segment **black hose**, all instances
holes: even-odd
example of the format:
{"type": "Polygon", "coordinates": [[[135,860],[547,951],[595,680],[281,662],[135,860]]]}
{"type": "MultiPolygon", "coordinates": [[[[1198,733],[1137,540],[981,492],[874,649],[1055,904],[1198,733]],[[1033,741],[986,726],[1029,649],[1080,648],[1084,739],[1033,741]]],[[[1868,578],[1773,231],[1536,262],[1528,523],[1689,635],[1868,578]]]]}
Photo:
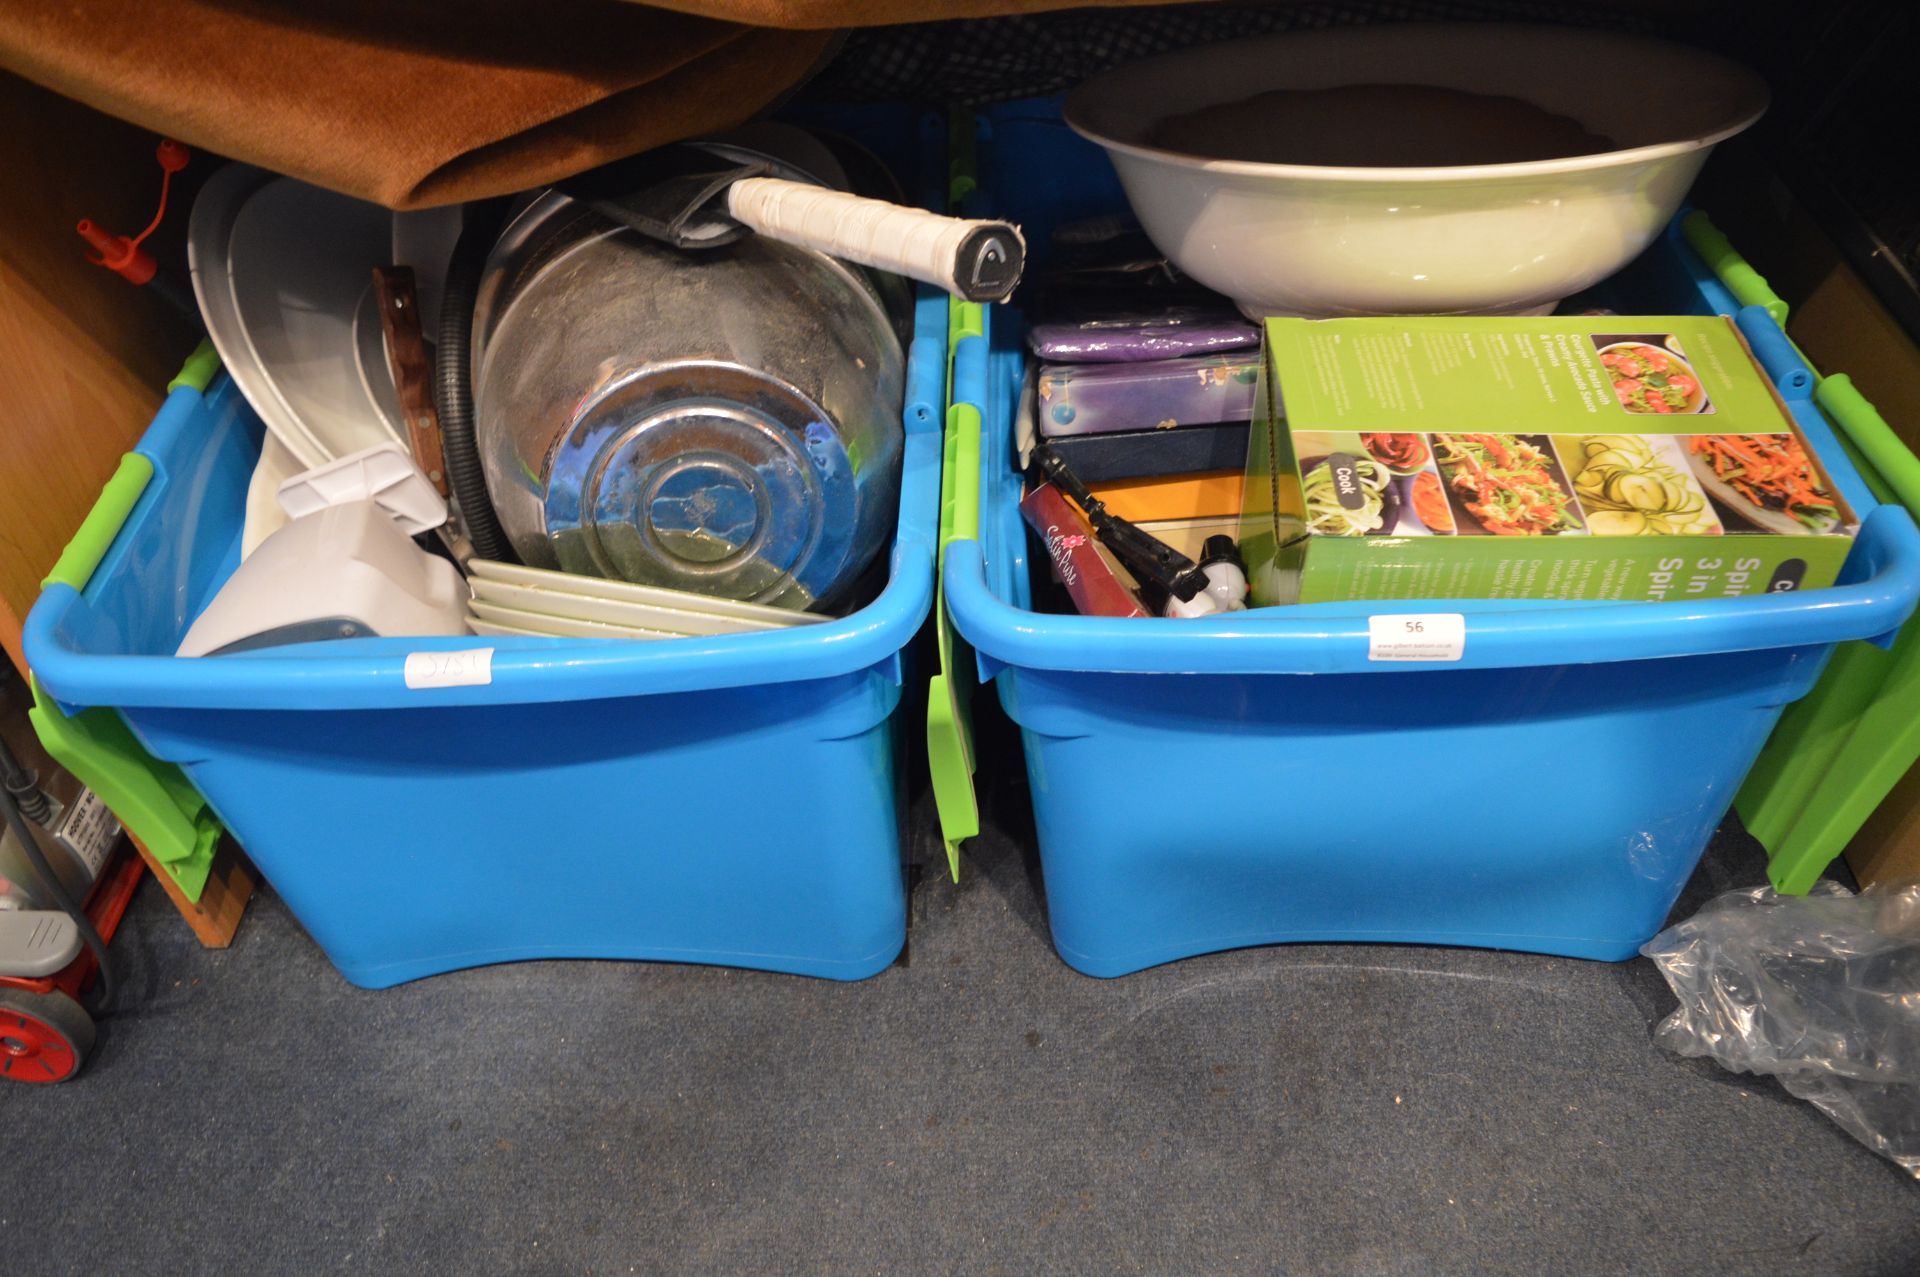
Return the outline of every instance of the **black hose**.
{"type": "Polygon", "coordinates": [[[52,807],[47,795],[39,788],[37,774],[20,763],[4,740],[0,738],[0,785],[12,798],[23,816],[31,822],[44,826],[52,816],[52,807]]]}
{"type": "Polygon", "coordinates": [[[435,360],[436,400],[449,484],[458,503],[468,537],[479,557],[508,562],[518,562],[491,502],[477,443],[471,377],[471,350],[475,302],[486,259],[494,241],[503,209],[496,203],[469,205],[467,219],[448,267],[441,302],[435,360]]]}
{"type": "MultiPolygon", "coordinates": [[[[98,975],[90,1012],[96,1016],[105,1014],[113,1000],[114,982],[106,944],[80,902],[76,901],[44,856],[13,792],[9,790],[0,794],[0,803],[4,803],[6,820],[20,843],[24,854],[37,874],[42,878],[46,895],[74,921],[84,942],[96,960],[98,975]]],[[[11,762],[11,756],[1,744],[0,751],[11,762]]]]}
{"type": "Polygon", "coordinates": [[[146,286],[151,292],[160,297],[176,312],[190,322],[196,332],[200,329],[203,322],[196,298],[189,285],[177,274],[170,269],[158,269],[146,286]]]}

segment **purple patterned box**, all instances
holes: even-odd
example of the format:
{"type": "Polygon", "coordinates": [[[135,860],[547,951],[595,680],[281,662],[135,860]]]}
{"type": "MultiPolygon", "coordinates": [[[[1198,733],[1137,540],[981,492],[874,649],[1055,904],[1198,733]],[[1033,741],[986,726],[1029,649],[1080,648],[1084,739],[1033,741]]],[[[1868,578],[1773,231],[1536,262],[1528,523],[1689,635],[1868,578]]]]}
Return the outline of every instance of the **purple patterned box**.
{"type": "Polygon", "coordinates": [[[1049,437],[1247,421],[1252,417],[1260,360],[1258,350],[1226,355],[1202,356],[1152,362],[1042,366],[1038,379],[1038,432],[1049,437]]]}
{"type": "Polygon", "coordinates": [[[1141,362],[1256,348],[1261,341],[1258,326],[1230,311],[1174,307],[1160,311],[1117,315],[1093,320],[1038,322],[1029,330],[1029,348],[1043,360],[1065,363],[1141,362]]]}

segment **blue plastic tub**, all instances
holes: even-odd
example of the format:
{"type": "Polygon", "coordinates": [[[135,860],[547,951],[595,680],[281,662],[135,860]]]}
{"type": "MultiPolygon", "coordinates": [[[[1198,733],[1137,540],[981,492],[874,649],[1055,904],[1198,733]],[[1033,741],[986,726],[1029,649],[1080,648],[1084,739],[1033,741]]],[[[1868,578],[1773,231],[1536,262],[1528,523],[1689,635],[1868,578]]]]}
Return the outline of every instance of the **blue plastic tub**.
{"type": "MultiPolygon", "coordinates": [[[[1458,601],[1294,606],[1191,622],[1034,614],[1010,434],[1023,360],[1019,313],[992,309],[987,337],[964,339],[955,354],[954,395],[984,414],[980,541],[949,545],[943,575],[947,609],[1023,737],[1053,939],[1066,962],[1089,975],[1114,976],[1201,952],[1288,940],[1392,941],[1504,948],[1623,960],[1660,927],[1784,706],[1811,689],[1836,642],[1890,638],[1920,599],[1920,535],[1903,509],[1877,508],[1786,363],[1792,350],[1756,307],[1739,319],[1866,524],[1839,586],[1809,594],[1646,604],[1458,601]],[[1368,660],[1368,614],[1462,612],[1467,641],[1457,664],[1381,664],[1368,660]]],[[[1044,103],[996,111],[984,122],[975,208],[1026,223],[1034,243],[1057,221],[1124,207],[1103,156],[1063,130],[1044,103]]],[[[1730,310],[1730,301],[1672,234],[1617,280],[1615,308],[1666,313],[1730,310]]]]}
{"type": "Polygon", "coordinates": [[[666,958],[858,980],[887,967],[905,942],[898,731],[904,652],[931,608],[945,362],[946,298],[922,295],[906,377],[904,474],[888,584],[872,604],[841,620],[791,630],[656,642],[522,638],[362,639],[195,660],[168,655],[237,563],[242,507],[263,427],[224,374],[205,393],[175,388],[139,446],[155,474],[83,591],[52,585],[26,622],[26,654],[44,689],[70,707],[113,706],[153,754],[181,765],[335,965],[355,984],[377,988],[465,966],[542,957],[666,958]],[[409,689],[402,673],[409,652],[493,646],[492,682],[481,686],[409,689]]]}

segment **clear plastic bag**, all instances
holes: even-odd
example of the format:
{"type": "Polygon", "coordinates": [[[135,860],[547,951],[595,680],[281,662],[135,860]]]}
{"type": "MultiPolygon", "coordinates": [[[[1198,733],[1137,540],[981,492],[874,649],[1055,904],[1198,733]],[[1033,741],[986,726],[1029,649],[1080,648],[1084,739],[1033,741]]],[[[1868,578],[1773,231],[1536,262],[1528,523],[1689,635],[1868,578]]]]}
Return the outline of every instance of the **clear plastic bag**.
{"type": "Polygon", "coordinates": [[[1854,1137],[1920,1179],[1920,881],[1888,885],[1855,895],[1837,884],[1823,881],[1806,897],[1780,896],[1766,886],[1723,893],[1691,918],[1660,933],[1644,946],[1681,1003],[1656,1031],[1656,1041],[1683,1056],[1709,1056],[1728,1069],[1776,1076],[1790,1092],[1816,1105],[1854,1137]]]}

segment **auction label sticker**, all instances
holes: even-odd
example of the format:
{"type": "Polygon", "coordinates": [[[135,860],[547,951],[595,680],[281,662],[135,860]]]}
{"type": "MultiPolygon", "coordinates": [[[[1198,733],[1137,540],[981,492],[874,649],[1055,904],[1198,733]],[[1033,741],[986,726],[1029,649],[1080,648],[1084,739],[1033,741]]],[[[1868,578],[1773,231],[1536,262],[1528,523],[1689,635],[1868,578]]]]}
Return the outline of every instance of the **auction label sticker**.
{"type": "Polygon", "coordinates": [[[449,651],[430,651],[409,653],[405,660],[404,677],[406,686],[415,689],[483,685],[491,684],[491,662],[495,648],[485,648],[449,651]]]}
{"type": "Polygon", "coordinates": [[[1369,659],[1375,661],[1443,662],[1461,660],[1466,637],[1465,614],[1455,613],[1374,615],[1369,617],[1369,659]]]}

